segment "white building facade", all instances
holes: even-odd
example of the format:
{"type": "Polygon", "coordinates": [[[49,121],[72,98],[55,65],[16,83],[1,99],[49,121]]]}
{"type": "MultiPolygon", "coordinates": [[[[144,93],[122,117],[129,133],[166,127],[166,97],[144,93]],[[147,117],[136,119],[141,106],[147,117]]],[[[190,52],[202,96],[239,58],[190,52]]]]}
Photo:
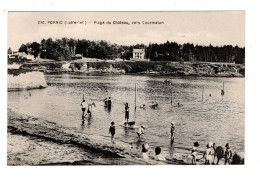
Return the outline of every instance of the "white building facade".
{"type": "Polygon", "coordinates": [[[145,49],[133,49],[133,59],[144,59],[145,55],[145,49]]]}

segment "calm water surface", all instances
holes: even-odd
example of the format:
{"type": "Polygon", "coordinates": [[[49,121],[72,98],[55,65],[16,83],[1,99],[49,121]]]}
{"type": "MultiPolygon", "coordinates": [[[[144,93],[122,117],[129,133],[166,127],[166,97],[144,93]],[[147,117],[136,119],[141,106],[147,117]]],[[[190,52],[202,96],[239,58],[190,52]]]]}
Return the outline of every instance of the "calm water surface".
{"type": "Polygon", "coordinates": [[[123,142],[137,144],[136,135],[136,130],[126,130],[121,126],[124,122],[124,102],[130,103],[130,120],[136,121],[138,126],[143,124],[147,126],[145,140],[152,146],[161,146],[165,152],[172,153],[179,150],[188,151],[195,141],[199,142],[201,148],[205,148],[206,144],[211,141],[223,146],[229,141],[235,151],[244,151],[244,146],[245,80],[244,78],[205,78],[201,77],[177,78],[169,78],[172,82],[172,86],[164,83],[165,77],[139,76],[126,75],[96,76],[88,76],[63,74],[65,75],[46,75],[45,77],[49,86],[45,89],[32,91],[32,96],[27,98],[29,92],[8,92],[8,106],[14,110],[23,113],[29,114],[50,121],[54,121],[59,125],[86,134],[103,136],[104,138],[109,137],[108,131],[111,121],[114,121],[116,125],[116,139],[123,142]],[[93,115],[92,119],[83,121],[81,117],[81,102],[84,93],[88,103],[95,102],[96,106],[92,111],[93,115]],[[175,142],[172,146],[170,143],[170,122],[175,120],[177,131],[175,142]],[[103,99],[109,96],[112,98],[112,107],[111,112],[104,108],[103,99]],[[159,109],[154,109],[147,107],[155,100],[159,105],[159,109]],[[135,84],[137,84],[137,110],[134,109],[135,89],[135,84]],[[223,84],[224,81],[225,95],[220,94],[223,84]],[[182,107],[174,107],[178,101],[184,106],[182,107]],[[142,104],[146,104],[146,109],[139,108],[142,104]],[[172,92],[173,106],[171,106],[171,90],[172,92]],[[202,102],[202,93],[204,87],[204,96],[202,102]]]}

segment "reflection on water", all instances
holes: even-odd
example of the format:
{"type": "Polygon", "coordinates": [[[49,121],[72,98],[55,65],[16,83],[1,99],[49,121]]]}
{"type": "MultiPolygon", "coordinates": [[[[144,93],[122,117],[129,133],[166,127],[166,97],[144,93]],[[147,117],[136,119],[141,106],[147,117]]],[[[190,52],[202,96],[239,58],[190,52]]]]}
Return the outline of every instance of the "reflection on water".
{"type": "Polygon", "coordinates": [[[145,140],[152,146],[160,146],[171,155],[175,151],[189,149],[195,141],[199,141],[203,149],[208,141],[212,141],[220,145],[224,146],[227,142],[231,143],[235,151],[244,151],[244,112],[245,106],[244,91],[244,78],[170,78],[172,85],[164,83],[165,77],[135,76],[126,75],[98,76],[67,75],[50,75],[46,76],[48,88],[41,90],[33,90],[31,97],[26,97],[28,91],[14,92],[8,92],[8,106],[19,112],[25,113],[51,121],[55,121],[59,125],[69,128],[73,130],[91,135],[109,136],[108,131],[111,121],[114,121],[116,125],[116,132],[115,139],[135,145],[139,145],[136,138],[136,131],[132,129],[125,129],[122,125],[124,122],[124,103],[128,101],[130,108],[130,121],[135,121],[138,126],[143,124],[147,126],[145,133],[145,140]],[[81,113],[81,102],[84,94],[88,103],[95,102],[96,106],[92,108],[92,117],[82,120],[81,113]],[[175,120],[177,131],[175,142],[172,146],[170,143],[170,122],[175,120]],[[112,106],[111,111],[104,107],[104,97],[112,97],[112,106]],[[158,109],[149,108],[153,101],[157,101],[159,105],[158,109]],[[135,102],[135,84],[137,84],[137,106],[136,111],[134,106],[135,102]],[[225,95],[221,97],[221,90],[224,82],[225,84],[225,95]],[[147,105],[145,109],[139,107],[144,104],[147,105]],[[178,102],[184,106],[177,107],[178,102]],[[171,95],[173,102],[173,106],[171,106],[171,95]],[[202,102],[202,93],[204,87],[203,98],[202,102]]]}

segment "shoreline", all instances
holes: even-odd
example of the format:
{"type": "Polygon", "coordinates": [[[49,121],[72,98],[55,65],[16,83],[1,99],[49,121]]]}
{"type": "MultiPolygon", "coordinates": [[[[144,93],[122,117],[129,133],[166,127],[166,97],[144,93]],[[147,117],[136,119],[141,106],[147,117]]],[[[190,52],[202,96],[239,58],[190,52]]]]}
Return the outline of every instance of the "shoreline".
{"type": "MultiPolygon", "coordinates": [[[[140,149],[133,147],[129,144],[118,141],[117,140],[115,145],[111,143],[110,139],[104,138],[100,136],[91,137],[84,134],[75,132],[68,129],[64,129],[52,122],[47,121],[23,114],[18,114],[10,109],[8,109],[8,134],[36,138],[41,139],[47,142],[52,142],[56,144],[62,145],[71,145],[77,148],[87,150],[93,152],[98,155],[107,156],[103,158],[101,158],[105,161],[97,161],[95,165],[104,165],[108,164],[115,165],[162,165],[169,164],[174,165],[185,164],[185,162],[181,160],[174,158],[165,162],[153,160],[152,158],[147,161],[144,160],[139,157],[140,153],[140,149]]],[[[67,165],[88,165],[89,161],[81,160],[83,161],[77,160],[79,161],[71,161],[53,162],[42,164],[45,165],[51,165],[56,163],[56,165],[62,164],[67,165]]]]}
{"type": "MultiPolygon", "coordinates": [[[[198,61],[190,62],[182,62],[160,61],[123,61],[119,62],[113,61],[100,61],[96,62],[84,61],[86,62],[80,61],[81,62],[73,61],[62,61],[58,62],[36,62],[26,63],[22,64],[19,70],[37,70],[44,69],[44,74],[75,74],[98,75],[108,75],[112,74],[121,75],[143,75],[162,76],[185,77],[191,76],[194,77],[245,77],[245,65],[243,64],[226,63],[216,62],[202,62],[198,61]]],[[[8,73],[13,73],[10,69],[8,73]]]]}
{"type": "Polygon", "coordinates": [[[89,72],[80,72],[62,71],[58,71],[60,72],[54,71],[47,71],[43,73],[46,75],[61,75],[65,74],[74,75],[91,76],[97,76],[112,75],[110,76],[117,75],[124,75],[141,76],[146,76],[159,77],[157,76],[166,77],[177,77],[181,78],[192,77],[197,78],[195,77],[216,78],[245,78],[245,76],[241,76],[227,75],[207,75],[196,75],[198,74],[189,75],[167,74],[156,74],[150,73],[152,74],[146,73],[123,73],[125,74],[119,73],[107,73],[89,72]]]}
{"type": "MultiPolygon", "coordinates": [[[[8,153],[7,158],[8,158],[7,165],[34,165],[32,166],[42,165],[48,166],[55,165],[191,165],[191,154],[183,153],[175,153],[171,155],[165,155],[166,161],[157,161],[153,159],[153,152],[149,150],[149,160],[145,160],[140,157],[141,149],[125,142],[118,141],[114,144],[111,143],[110,138],[106,138],[103,136],[88,136],[85,134],[71,130],[68,128],[63,128],[54,122],[51,122],[24,114],[17,113],[8,108],[8,128],[8,144],[13,143],[10,150],[9,144],[7,148],[8,153]],[[64,157],[58,158],[56,156],[56,161],[51,159],[47,162],[44,158],[43,161],[27,164],[26,160],[33,160],[33,153],[30,153],[27,149],[17,153],[19,161],[17,163],[15,150],[18,148],[22,148],[28,141],[31,143],[28,147],[34,146],[37,148],[44,146],[39,144],[33,140],[30,140],[31,138],[43,141],[46,143],[50,143],[58,146],[68,148],[67,146],[71,146],[74,150],[72,153],[77,153],[78,150],[83,151],[84,155],[90,156],[91,160],[82,158],[78,159],[70,159],[64,161],[64,157]],[[13,141],[9,136],[15,136],[21,137],[23,138],[17,142],[13,141]],[[19,159],[19,156],[26,159],[23,161],[19,159]],[[27,142],[20,143],[24,140],[27,142]],[[27,137],[27,140],[22,139],[27,137]]],[[[197,165],[204,165],[203,151],[198,151],[197,158],[197,165]]],[[[67,149],[57,154],[61,155],[67,155],[67,149]]],[[[51,148],[56,148],[54,147],[49,147],[46,149],[40,149],[45,153],[51,148]]],[[[219,163],[219,165],[224,165],[224,159],[222,158],[219,163]]],[[[43,155],[45,154],[39,153],[37,155],[43,155]]],[[[74,158],[78,158],[77,154],[74,158]]]]}

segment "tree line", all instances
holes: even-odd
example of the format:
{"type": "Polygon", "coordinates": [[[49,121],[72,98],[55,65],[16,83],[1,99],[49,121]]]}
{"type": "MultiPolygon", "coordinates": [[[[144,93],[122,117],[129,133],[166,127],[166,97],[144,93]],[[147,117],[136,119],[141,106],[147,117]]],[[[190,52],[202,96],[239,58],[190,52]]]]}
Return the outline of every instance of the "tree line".
{"type": "Polygon", "coordinates": [[[168,42],[159,44],[155,43],[151,43],[147,46],[143,44],[129,45],[118,45],[105,40],[97,41],[92,41],[84,39],[78,40],[71,38],[67,38],[63,38],[54,40],[51,38],[46,39],[42,39],[40,43],[36,42],[22,44],[19,49],[19,52],[24,52],[27,54],[31,54],[37,57],[52,59],[61,61],[66,60],[72,60],[76,54],[80,54],[84,57],[90,58],[107,59],[113,59],[120,58],[128,60],[133,56],[133,49],[138,48],[136,49],[145,48],[145,57],[153,61],[194,61],[217,62],[229,62],[244,63],[245,57],[245,49],[237,46],[228,45],[220,46],[216,46],[208,45],[210,46],[195,45],[192,43],[179,44],[175,42],[168,42]]]}
{"type": "Polygon", "coordinates": [[[209,46],[195,45],[191,43],[186,43],[182,45],[178,44],[175,42],[171,42],[167,41],[166,43],[160,44],[154,43],[156,44],[149,44],[149,45],[146,50],[146,56],[152,61],[160,61],[158,60],[167,61],[194,61],[217,62],[233,62],[241,64],[244,63],[245,59],[245,48],[238,47],[237,45],[235,46],[230,45],[218,46],[213,46],[210,44],[209,46]]]}

